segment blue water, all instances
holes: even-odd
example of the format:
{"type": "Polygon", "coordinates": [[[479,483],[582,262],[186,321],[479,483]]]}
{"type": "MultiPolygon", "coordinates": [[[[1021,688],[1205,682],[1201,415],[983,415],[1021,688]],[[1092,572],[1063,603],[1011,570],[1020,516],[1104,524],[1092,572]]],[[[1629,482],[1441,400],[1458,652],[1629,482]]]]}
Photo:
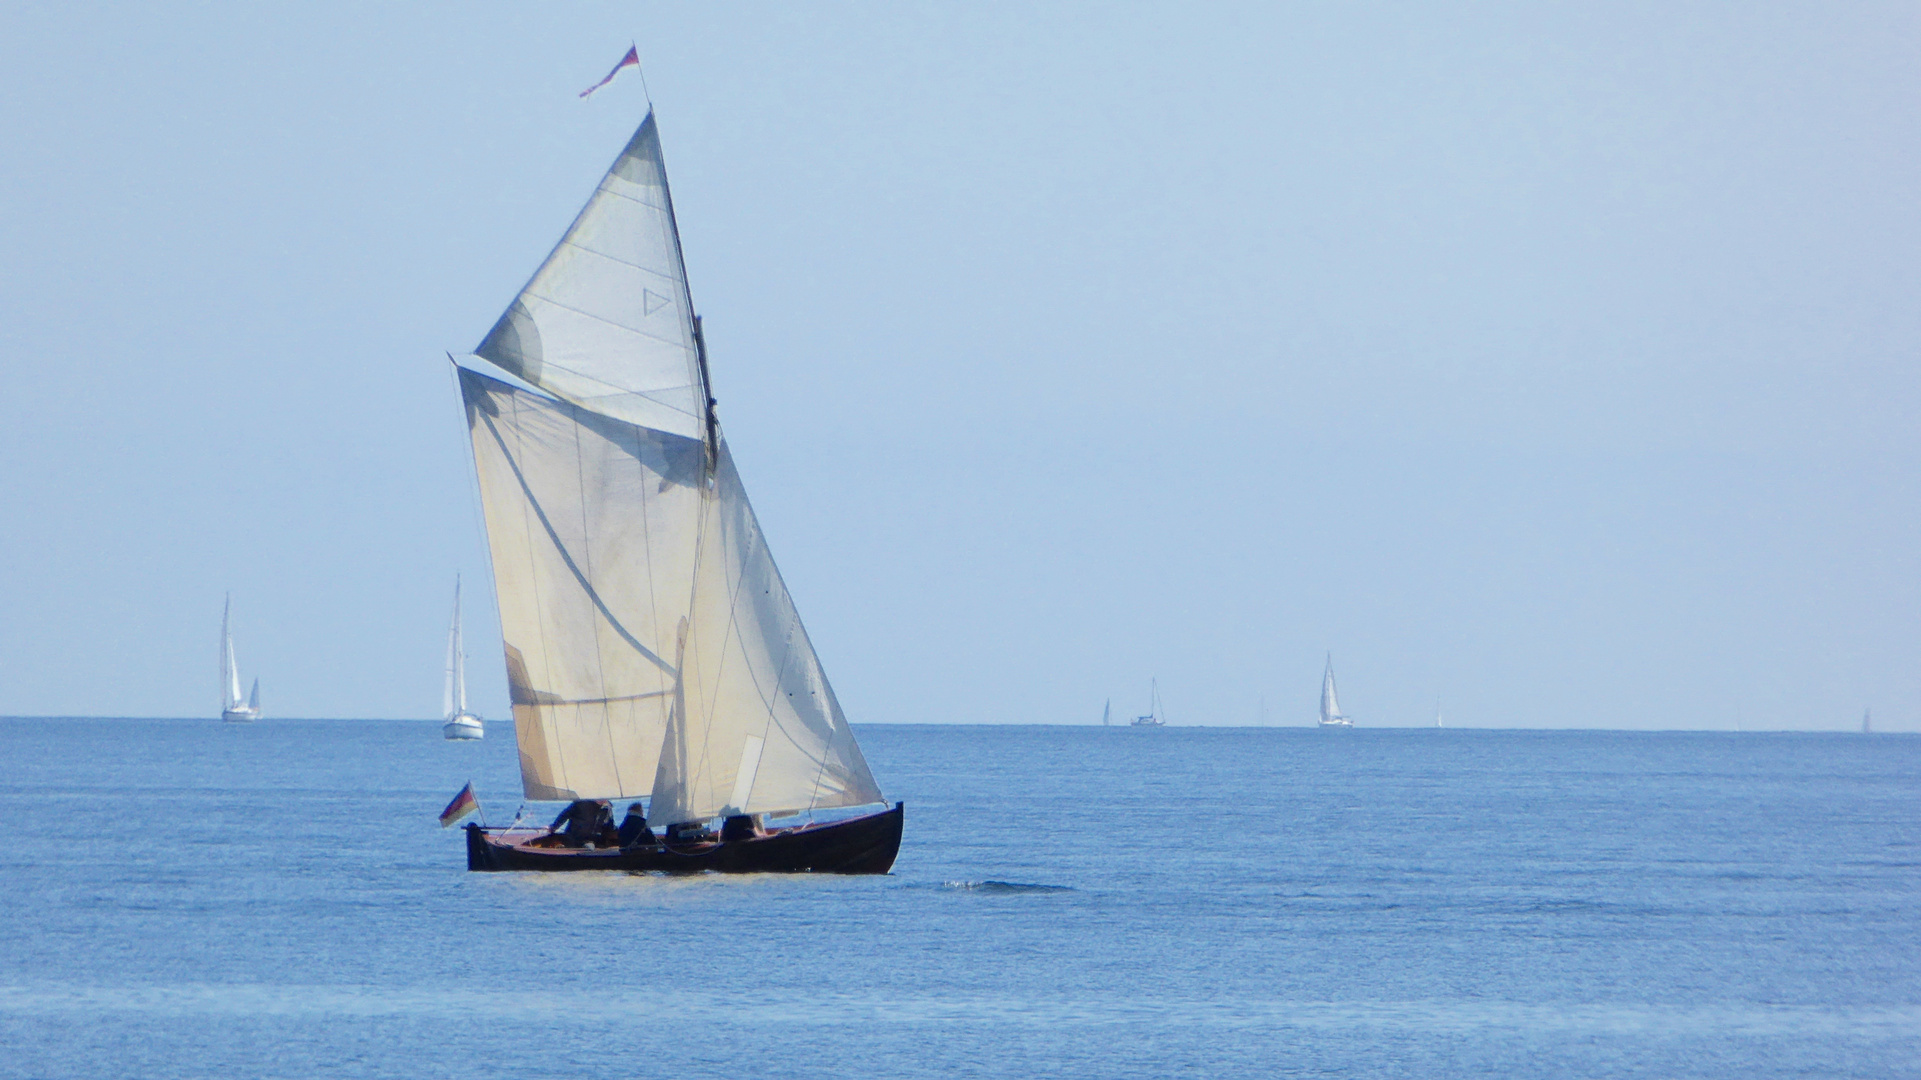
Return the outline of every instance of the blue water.
{"type": "Polygon", "coordinates": [[[446,743],[424,722],[0,721],[0,821],[0,1077],[1114,1077],[1119,1076],[1732,1077],[1921,1076],[1921,738],[1905,736],[1445,731],[863,727],[862,744],[888,796],[907,800],[907,836],[894,875],[880,878],[467,874],[458,830],[439,830],[434,815],[470,776],[493,819],[512,815],[518,790],[510,728],[494,724],[483,744],[446,743]]]}

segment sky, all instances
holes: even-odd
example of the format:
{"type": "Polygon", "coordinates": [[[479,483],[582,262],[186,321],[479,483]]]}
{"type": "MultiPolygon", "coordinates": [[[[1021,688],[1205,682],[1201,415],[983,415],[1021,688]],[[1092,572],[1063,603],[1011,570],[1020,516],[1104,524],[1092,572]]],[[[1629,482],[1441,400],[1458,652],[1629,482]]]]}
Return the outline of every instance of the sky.
{"type": "Polygon", "coordinates": [[[454,575],[463,575],[475,706],[505,717],[505,681],[468,445],[445,354],[472,350],[565,228],[653,100],[728,437],[771,545],[846,712],[856,723],[1088,723],[1143,711],[1154,678],[1173,724],[1311,724],[1328,654],[1357,724],[1509,727],[1829,729],[1921,730],[1921,288],[1920,10],[1909,4],[761,4],[463,3],[168,6],[26,0],[0,17],[0,364],[15,404],[0,446],[0,715],[207,716],[218,711],[219,611],[231,592],[238,662],[273,717],[436,717],[454,575]],[[581,101],[632,42],[646,68],[581,101]]]}

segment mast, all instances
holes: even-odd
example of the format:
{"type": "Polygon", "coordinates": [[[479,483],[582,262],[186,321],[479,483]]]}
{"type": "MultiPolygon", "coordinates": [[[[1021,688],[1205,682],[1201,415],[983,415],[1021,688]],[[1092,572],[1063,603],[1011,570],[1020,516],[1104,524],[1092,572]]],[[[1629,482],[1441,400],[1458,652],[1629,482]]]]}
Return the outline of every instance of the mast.
{"type": "Polygon", "coordinates": [[[449,635],[445,668],[445,683],[443,697],[443,713],[447,720],[466,712],[466,697],[464,681],[464,650],[462,640],[461,617],[460,581],[457,573],[452,619],[449,635]]]}

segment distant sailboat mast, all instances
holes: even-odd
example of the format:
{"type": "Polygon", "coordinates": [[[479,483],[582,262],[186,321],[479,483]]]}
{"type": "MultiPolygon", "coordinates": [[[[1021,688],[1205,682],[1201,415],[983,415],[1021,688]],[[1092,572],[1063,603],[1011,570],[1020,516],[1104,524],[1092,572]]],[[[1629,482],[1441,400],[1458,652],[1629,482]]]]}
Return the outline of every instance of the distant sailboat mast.
{"type": "Polygon", "coordinates": [[[457,575],[452,619],[448,644],[445,672],[445,687],[443,697],[443,715],[450,718],[467,711],[466,694],[464,682],[464,658],[462,641],[460,583],[457,575]]]}
{"type": "Polygon", "coordinates": [[[1150,683],[1150,709],[1148,713],[1137,717],[1132,721],[1130,726],[1165,726],[1165,720],[1158,692],[1157,678],[1150,683]]]}
{"type": "Polygon", "coordinates": [[[1861,733],[1866,734],[1871,733],[1871,709],[1866,709],[1864,713],[1861,724],[1861,733]]]}

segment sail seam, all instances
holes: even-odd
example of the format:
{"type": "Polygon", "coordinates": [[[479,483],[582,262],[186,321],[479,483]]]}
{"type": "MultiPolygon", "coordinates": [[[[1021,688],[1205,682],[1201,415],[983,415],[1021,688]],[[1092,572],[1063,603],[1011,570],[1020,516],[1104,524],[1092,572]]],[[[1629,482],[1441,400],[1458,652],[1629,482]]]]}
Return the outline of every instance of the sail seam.
{"type": "Polygon", "coordinates": [[[536,290],[530,285],[523,295],[530,296],[542,302],[635,335],[653,340],[691,352],[693,347],[681,341],[675,341],[563,302],[536,290]]]}
{"type": "Polygon", "coordinates": [[[570,248],[651,276],[665,282],[678,293],[684,291],[684,281],[671,275],[641,264],[630,261],[569,238],[561,241],[557,248],[570,248]]]}
{"type": "MultiPolygon", "coordinates": [[[[657,205],[646,200],[606,186],[605,179],[597,191],[665,214],[672,212],[670,207],[657,205]]],[[[572,229],[569,234],[571,237],[572,229]]]]}

